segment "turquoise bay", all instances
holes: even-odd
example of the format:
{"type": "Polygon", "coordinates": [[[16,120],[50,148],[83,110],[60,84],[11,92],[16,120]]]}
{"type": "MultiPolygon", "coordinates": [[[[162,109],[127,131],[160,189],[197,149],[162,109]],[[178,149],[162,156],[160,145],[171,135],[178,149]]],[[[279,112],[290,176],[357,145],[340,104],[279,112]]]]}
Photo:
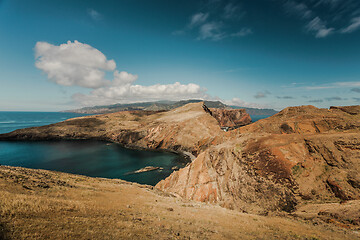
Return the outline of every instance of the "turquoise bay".
{"type": "MultiPolygon", "coordinates": [[[[176,153],[127,149],[117,144],[97,141],[47,141],[25,142],[12,142],[0,141],[0,165],[18,166],[30,168],[52,170],[89,176],[93,177],[116,178],[139,183],[154,185],[171,174],[173,167],[183,167],[186,163],[185,159],[176,153]],[[134,174],[128,174],[147,166],[161,167],[162,169],[153,171],[134,174]]],[[[45,125],[62,121],[71,118],[81,116],[81,114],[53,112],[0,112],[0,133],[10,132],[16,129],[45,125]]]]}

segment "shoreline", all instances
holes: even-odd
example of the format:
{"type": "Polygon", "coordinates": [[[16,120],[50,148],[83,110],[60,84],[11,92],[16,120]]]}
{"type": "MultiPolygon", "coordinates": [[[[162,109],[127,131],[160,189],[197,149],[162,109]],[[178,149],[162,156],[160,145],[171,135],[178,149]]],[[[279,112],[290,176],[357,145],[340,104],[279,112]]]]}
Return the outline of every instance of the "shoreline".
{"type": "MultiPolygon", "coordinates": [[[[190,164],[193,158],[196,158],[191,153],[183,151],[177,151],[169,149],[158,149],[144,148],[136,146],[129,145],[125,145],[118,142],[111,141],[107,139],[99,138],[92,138],[76,139],[72,138],[68,139],[60,138],[54,139],[48,139],[46,140],[42,139],[28,140],[30,139],[24,140],[20,140],[12,139],[8,140],[4,139],[0,139],[0,142],[27,143],[62,143],[60,142],[69,143],[73,143],[71,142],[78,143],[80,142],[85,143],[96,143],[103,144],[108,146],[113,144],[124,149],[137,151],[141,151],[163,153],[168,153],[175,154],[176,158],[177,164],[171,166],[172,171],[170,172],[177,171],[185,167],[190,164]],[[177,169],[172,169],[176,165],[177,169]]],[[[0,166],[18,167],[39,170],[56,171],[54,172],[74,174],[90,177],[95,177],[85,174],[79,173],[75,173],[59,170],[53,170],[40,167],[41,168],[31,168],[20,165],[12,165],[4,164],[0,163],[0,166]]],[[[162,178],[154,184],[150,183],[140,183],[136,181],[131,181],[123,179],[121,176],[115,178],[109,177],[100,177],[98,178],[113,179],[121,179],[121,180],[142,185],[149,185],[154,186],[161,181],[166,178],[162,178]]],[[[164,167],[158,167],[162,169],[164,167]]]]}

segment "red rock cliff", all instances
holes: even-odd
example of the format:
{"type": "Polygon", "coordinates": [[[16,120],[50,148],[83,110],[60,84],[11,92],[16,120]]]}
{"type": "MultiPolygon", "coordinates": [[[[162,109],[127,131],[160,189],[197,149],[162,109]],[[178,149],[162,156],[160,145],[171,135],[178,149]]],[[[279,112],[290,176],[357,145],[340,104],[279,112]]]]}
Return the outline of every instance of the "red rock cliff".
{"type": "Polygon", "coordinates": [[[250,116],[246,111],[245,109],[236,109],[230,110],[226,109],[210,108],[212,115],[219,123],[221,127],[237,128],[238,127],[250,124],[252,121],[250,116]]]}

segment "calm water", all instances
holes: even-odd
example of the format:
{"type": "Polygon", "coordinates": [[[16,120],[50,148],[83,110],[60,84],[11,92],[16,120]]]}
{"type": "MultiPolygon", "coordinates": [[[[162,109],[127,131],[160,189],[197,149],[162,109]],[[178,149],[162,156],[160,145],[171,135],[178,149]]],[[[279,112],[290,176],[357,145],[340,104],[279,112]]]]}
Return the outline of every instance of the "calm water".
{"type": "MultiPolygon", "coordinates": [[[[90,176],[94,177],[117,178],[139,183],[155,185],[159,181],[170,175],[173,166],[182,167],[185,165],[184,159],[177,154],[166,152],[145,151],[133,150],[124,148],[117,144],[94,141],[70,141],[24,142],[4,142],[0,141],[0,165],[20,166],[29,168],[53,170],[90,176]],[[127,174],[147,166],[162,167],[164,170],[157,170],[143,173],[133,174],[127,174]]],[[[67,113],[58,113],[0,112],[0,133],[8,132],[20,128],[45,125],[61,121],[70,118],[80,116],[79,114],[67,113]]]]}
{"type": "Polygon", "coordinates": [[[252,120],[252,122],[255,122],[261,119],[267,118],[273,115],[250,115],[250,116],[252,120]]]}
{"type": "Polygon", "coordinates": [[[80,174],[93,177],[118,178],[129,181],[153,185],[170,175],[173,166],[183,167],[185,163],[179,155],[172,153],[165,152],[145,151],[133,150],[124,148],[117,144],[93,141],[74,141],[28,142],[0,142],[0,164],[14,166],[20,166],[29,168],[53,170],[70,173],[80,174]],[[161,167],[165,169],[159,170],[135,174],[127,174],[147,166],[161,167]]]}

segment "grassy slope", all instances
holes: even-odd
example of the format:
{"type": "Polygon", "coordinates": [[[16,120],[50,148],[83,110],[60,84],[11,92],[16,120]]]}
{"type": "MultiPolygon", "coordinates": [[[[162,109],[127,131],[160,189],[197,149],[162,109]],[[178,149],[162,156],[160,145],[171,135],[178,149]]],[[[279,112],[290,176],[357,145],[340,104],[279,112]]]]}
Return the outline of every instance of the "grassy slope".
{"type": "Polygon", "coordinates": [[[342,230],[330,225],[321,223],[315,227],[312,223],[283,217],[261,216],[241,213],[216,206],[181,199],[161,192],[150,187],[126,182],[121,180],[94,178],[49,171],[0,166],[0,238],[21,239],[355,239],[358,235],[348,230],[342,230]]]}

